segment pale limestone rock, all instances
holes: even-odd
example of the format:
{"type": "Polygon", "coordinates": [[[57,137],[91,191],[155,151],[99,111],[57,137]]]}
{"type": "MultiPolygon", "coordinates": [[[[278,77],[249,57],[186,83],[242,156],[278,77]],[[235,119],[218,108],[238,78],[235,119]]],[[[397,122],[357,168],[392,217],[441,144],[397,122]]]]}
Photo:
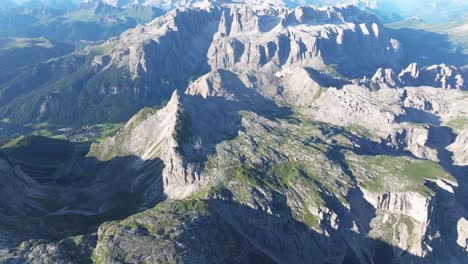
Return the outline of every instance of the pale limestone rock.
{"type": "Polygon", "coordinates": [[[438,179],[436,180],[430,180],[437,184],[437,186],[451,194],[454,194],[454,187],[458,187],[458,183],[455,182],[438,179]]]}
{"type": "Polygon", "coordinates": [[[377,70],[377,71],[371,79],[370,87],[374,89],[393,88],[401,87],[401,84],[397,77],[392,69],[383,69],[381,68],[377,70]]]}
{"type": "MultiPolygon", "coordinates": [[[[375,56],[386,59],[388,64],[393,64],[397,58],[398,48],[387,49],[390,39],[379,28],[378,22],[371,16],[362,15],[363,23],[358,24],[354,17],[359,11],[354,7],[336,7],[325,9],[310,7],[299,7],[293,10],[289,10],[281,7],[257,8],[254,13],[249,6],[233,7],[229,10],[223,12],[218,31],[214,36],[213,43],[208,52],[209,62],[213,69],[228,69],[238,71],[245,71],[245,69],[260,69],[270,65],[277,67],[294,66],[310,67],[316,69],[326,69],[325,59],[333,58],[339,61],[343,52],[353,49],[355,51],[346,53],[350,57],[360,55],[359,59],[352,59],[348,63],[354,64],[364,62],[373,63],[375,56]],[[371,37],[365,36],[370,34],[368,28],[372,28],[373,33],[371,37]],[[356,26],[366,30],[355,32],[356,26]],[[361,46],[360,50],[355,50],[355,46],[361,46]],[[365,47],[372,49],[370,53],[365,47]],[[360,53],[366,51],[364,55],[360,53]]],[[[342,61],[340,65],[344,65],[348,62],[342,61]]]]}
{"type": "Polygon", "coordinates": [[[292,68],[287,68],[282,71],[276,73],[275,76],[279,78],[279,82],[280,86],[284,88],[283,92],[281,95],[285,101],[288,104],[300,107],[306,106],[311,104],[316,96],[320,92],[321,86],[313,78],[304,68],[294,68],[290,67],[292,68]]]}
{"type": "Polygon", "coordinates": [[[430,204],[431,198],[425,197],[420,194],[416,193],[391,193],[377,194],[366,191],[363,191],[365,199],[375,207],[379,211],[406,215],[412,218],[421,223],[425,223],[428,221],[428,217],[430,209],[430,204]]]}
{"type": "Polygon", "coordinates": [[[376,208],[377,217],[372,220],[370,235],[377,238],[381,236],[386,236],[389,240],[388,236],[391,235],[391,243],[395,245],[399,248],[417,256],[424,256],[428,252],[423,248],[425,235],[429,221],[430,214],[432,210],[431,198],[423,196],[417,193],[408,192],[404,193],[394,193],[390,192],[381,194],[372,193],[363,189],[364,198],[376,208]]]}
{"type": "Polygon", "coordinates": [[[447,150],[451,151],[453,154],[453,161],[455,165],[463,166],[467,166],[468,164],[468,129],[463,129],[457,136],[456,140],[451,145],[447,147],[447,150]]]}
{"type": "Polygon", "coordinates": [[[346,85],[340,90],[334,88],[326,89],[318,99],[313,103],[311,108],[301,109],[304,114],[316,120],[346,127],[354,125],[358,125],[378,134],[385,137],[394,131],[396,117],[404,112],[398,104],[401,95],[399,91],[392,89],[382,89],[374,93],[369,89],[365,87],[354,85],[346,85]]]}
{"type": "Polygon", "coordinates": [[[327,208],[318,208],[318,215],[320,223],[327,223],[332,228],[336,230],[338,230],[339,227],[338,216],[336,213],[327,208]]]}
{"type": "Polygon", "coordinates": [[[392,88],[402,88],[406,86],[412,86],[417,87],[424,86],[428,86],[446,89],[467,90],[466,81],[468,78],[468,72],[460,68],[443,64],[426,67],[420,67],[417,63],[413,63],[404,69],[397,75],[394,73],[392,69],[378,69],[374,76],[371,80],[369,84],[373,89],[392,88]]]}
{"type": "Polygon", "coordinates": [[[457,240],[457,244],[463,248],[465,250],[464,251],[468,252],[468,220],[465,218],[460,218],[458,222],[457,223],[457,234],[458,232],[457,240]]]}
{"type": "Polygon", "coordinates": [[[412,127],[407,129],[406,130],[406,149],[411,152],[415,156],[420,158],[432,160],[438,162],[437,154],[437,150],[429,148],[427,144],[429,137],[429,133],[428,129],[420,127],[412,127]]]}

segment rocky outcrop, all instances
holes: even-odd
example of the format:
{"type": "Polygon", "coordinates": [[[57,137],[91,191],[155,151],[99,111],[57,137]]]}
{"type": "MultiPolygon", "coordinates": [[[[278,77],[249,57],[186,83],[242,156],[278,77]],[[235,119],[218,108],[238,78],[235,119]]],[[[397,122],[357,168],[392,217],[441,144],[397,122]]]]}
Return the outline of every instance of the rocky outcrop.
{"type": "Polygon", "coordinates": [[[413,63],[400,73],[399,77],[406,86],[424,86],[439,87],[445,89],[451,89],[464,90],[468,89],[465,80],[468,80],[468,74],[466,71],[457,68],[453,66],[448,66],[444,64],[439,65],[435,65],[427,67],[421,67],[413,63]]]}
{"type": "Polygon", "coordinates": [[[423,244],[425,233],[427,228],[431,210],[431,199],[416,193],[393,193],[375,194],[364,191],[364,198],[377,209],[377,216],[373,219],[372,224],[371,236],[380,237],[387,240],[401,248],[418,256],[423,256],[427,254],[423,249],[423,244]]]}
{"type": "Polygon", "coordinates": [[[427,223],[429,218],[429,212],[431,211],[430,204],[430,198],[422,196],[421,194],[415,193],[391,193],[377,194],[365,191],[364,192],[364,198],[378,210],[383,212],[396,214],[401,215],[406,215],[421,223],[427,223]]]}
{"type": "MultiPolygon", "coordinates": [[[[453,255],[454,262],[466,262],[466,233],[466,218],[463,181],[457,184],[455,178],[462,176],[464,167],[453,171],[444,148],[448,141],[437,140],[448,128],[443,126],[466,109],[466,95],[456,90],[400,86],[419,83],[459,89],[455,69],[446,66],[422,68],[412,65],[400,75],[382,68],[369,80],[350,80],[339,74],[361,75],[360,71],[396,65],[400,54],[399,42],[390,38],[385,29],[372,15],[350,6],[321,8],[303,7],[292,9],[277,5],[246,5],[205,2],[200,5],[174,10],[148,24],[139,26],[99,46],[90,47],[89,60],[93,62],[85,78],[93,80],[95,74],[104,76],[99,85],[82,87],[80,81],[71,86],[77,91],[96,91],[116,104],[119,95],[137,95],[131,103],[118,105],[119,109],[136,104],[142,97],[154,106],[155,91],[163,90],[172,95],[165,106],[159,109],[145,108],[135,115],[113,136],[93,145],[87,156],[57,171],[68,175],[53,179],[70,181],[61,186],[54,182],[49,187],[60,194],[55,196],[46,193],[47,199],[38,199],[40,187],[15,167],[0,161],[0,175],[7,184],[0,187],[1,209],[37,207],[59,201],[38,216],[39,220],[80,218],[75,224],[86,225],[83,229],[52,230],[52,237],[35,232],[32,241],[13,244],[11,252],[0,251],[1,261],[32,262],[49,261],[70,262],[74,254],[103,263],[128,262],[228,262],[256,263],[261,261],[284,263],[318,262],[331,263],[375,263],[384,257],[395,263],[437,262],[446,255],[453,255]],[[83,237],[70,240],[76,233],[97,235],[97,245],[83,237]],[[113,79],[130,76],[123,85],[113,79]],[[70,256],[62,256],[63,246],[70,249],[70,256]],[[185,93],[173,90],[186,88],[185,93]]],[[[465,136],[464,131],[450,148],[459,164],[465,164],[465,136]]],[[[54,94],[43,97],[40,105],[48,105],[60,95],[54,94]]],[[[98,101],[104,97],[86,93],[87,98],[78,102],[98,101]]],[[[0,234],[6,233],[3,226],[0,221],[0,234]]]]}
{"type": "Polygon", "coordinates": [[[234,99],[236,94],[239,94],[243,90],[247,88],[253,89],[252,83],[249,79],[248,75],[237,74],[224,70],[217,70],[209,73],[205,75],[190,83],[186,91],[186,94],[191,95],[199,95],[206,99],[206,98],[211,97],[222,97],[229,100],[234,99]]]}
{"type": "Polygon", "coordinates": [[[301,106],[307,106],[309,96],[317,93],[317,84],[327,87],[335,85],[306,76],[313,70],[338,76],[357,76],[374,71],[376,67],[396,67],[401,55],[398,41],[390,38],[389,33],[378,21],[376,17],[353,6],[325,7],[300,7],[293,9],[276,5],[257,5],[227,4],[209,1],[185,8],[172,10],[148,23],[123,32],[119,37],[112,38],[104,43],[88,46],[83,50],[66,57],[39,65],[42,70],[26,71],[17,79],[8,78],[4,94],[15,94],[14,100],[6,100],[6,104],[0,107],[0,114],[15,122],[44,122],[66,124],[72,121],[87,123],[120,122],[127,120],[141,108],[166,102],[175,89],[185,90],[190,82],[212,71],[225,70],[248,77],[252,87],[261,87],[262,93],[290,105],[296,101],[301,106]],[[279,71],[290,72],[303,67],[308,73],[301,72],[306,81],[299,87],[292,85],[296,80],[284,81],[278,80],[279,86],[269,80],[279,71]],[[78,111],[70,111],[67,107],[76,96],[70,96],[68,81],[77,86],[78,111]],[[19,111],[25,98],[32,98],[31,107],[19,111]],[[301,96],[301,88],[307,85],[306,96],[301,96]],[[40,96],[30,96],[34,91],[41,91],[40,96]],[[112,103],[117,101],[125,107],[112,103]],[[64,69],[60,73],[54,69],[64,69]],[[40,74],[45,70],[49,74],[40,74]],[[42,82],[35,83],[36,78],[42,82]]]}
{"type": "Polygon", "coordinates": [[[446,89],[467,90],[468,88],[466,80],[468,80],[468,72],[453,66],[448,66],[444,64],[426,67],[422,67],[416,63],[412,63],[405,69],[400,72],[397,76],[392,69],[379,69],[372,78],[369,85],[374,89],[391,88],[410,86],[414,87],[425,86],[436,87],[446,89]]]}
{"type": "Polygon", "coordinates": [[[465,250],[463,251],[467,251],[468,253],[468,220],[465,218],[460,218],[458,222],[457,223],[457,234],[458,232],[457,239],[457,244],[465,250]]]}
{"type": "Polygon", "coordinates": [[[389,89],[373,92],[365,87],[360,86],[354,85],[346,85],[341,89],[332,88],[326,90],[310,107],[301,111],[310,116],[315,120],[326,122],[346,127],[357,125],[363,127],[379,135],[389,135],[394,129],[397,116],[404,112],[398,104],[401,95],[398,91],[389,89]]]}
{"type": "Polygon", "coordinates": [[[468,129],[463,129],[457,136],[456,140],[451,145],[447,147],[447,150],[451,151],[453,154],[453,163],[456,165],[463,166],[467,166],[468,164],[468,129]]]}
{"type": "Polygon", "coordinates": [[[386,140],[382,140],[383,143],[392,148],[400,150],[408,151],[416,157],[424,159],[432,160],[438,162],[439,160],[437,156],[438,155],[438,151],[428,146],[429,134],[428,128],[424,127],[407,127],[405,128],[397,128],[394,132],[387,136],[386,140]]]}
{"type": "Polygon", "coordinates": [[[389,88],[393,88],[402,87],[402,83],[401,82],[395,74],[395,72],[391,69],[383,69],[381,68],[377,70],[377,71],[371,79],[371,83],[370,84],[371,88],[376,89],[389,88]]]}
{"type": "Polygon", "coordinates": [[[395,65],[398,59],[399,49],[397,42],[391,40],[386,34],[385,30],[372,15],[363,13],[357,8],[352,6],[328,8],[300,7],[292,10],[278,7],[253,10],[247,6],[240,6],[224,10],[218,31],[215,35],[208,54],[210,66],[216,69],[221,68],[242,71],[246,69],[276,69],[286,66],[300,66],[323,70],[332,64],[341,67],[350,67],[338,69],[342,72],[349,73],[351,67],[358,68],[364,71],[369,66],[378,64],[395,65]]]}
{"type": "MultiPolygon", "coordinates": [[[[374,9],[378,8],[375,0],[342,0],[330,2],[331,1],[311,0],[304,1],[302,0],[290,0],[286,1],[280,0],[237,0],[233,1],[229,0],[216,0],[216,2],[228,4],[250,4],[258,6],[259,5],[267,5],[284,6],[293,7],[303,5],[311,5],[318,4],[316,5],[333,4],[351,4],[374,9]]],[[[209,2],[212,0],[141,0],[85,0],[84,3],[100,1],[112,6],[119,7],[127,7],[133,5],[143,5],[156,7],[166,9],[170,9],[187,7],[201,5],[205,2],[209,2]]]]}

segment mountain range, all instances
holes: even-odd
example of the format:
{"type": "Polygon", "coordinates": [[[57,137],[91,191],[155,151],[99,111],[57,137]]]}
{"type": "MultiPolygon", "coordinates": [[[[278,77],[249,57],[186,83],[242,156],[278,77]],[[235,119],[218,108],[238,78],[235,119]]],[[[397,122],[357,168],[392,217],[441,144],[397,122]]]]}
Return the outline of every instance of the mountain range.
{"type": "MultiPolygon", "coordinates": [[[[357,5],[365,9],[372,10],[378,14],[387,22],[398,20],[414,16],[418,16],[431,22],[452,20],[456,17],[463,18],[468,4],[462,0],[433,0],[429,1],[409,0],[318,0],[270,0],[266,1],[248,0],[243,0],[223,1],[220,3],[227,3],[231,2],[236,3],[242,2],[246,3],[283,5],[291,8],[303,5],[316,5],[320,6],[344,4],[350,4],[357,5]]],[[[102,2],[117,7],[128,7],[134,5],[145,5],[169,10],[178,7],[185,7],[198,2],[203,2],[203,0],[185,0],[181,1],[177,0],[9,0],[0,2],[0,8],[17,6],[30,7],[48,6],[57,9],[73,9],[78,7],[83,3],[91,3],[102,2]]]]}
{"type": "MultiPolygon", "coordinates": [[[[16,31],[18,23],[0,30],[0,104],[0,247],[0,263],[464,263],[468,262],[468,70],[468,54],[463,47],[463,22],[426,22],[418,17],[387,24],[369,10],[380,10],[386,1],[358,1],[354,5],[310,6],[308,1],[236,1],[109,1],[88,1],[71,10],[18,7],[0,11],[5,21],[21,15],[24,31],[16,31]]],[[[446,9],[458,15],[458,10],[446,1],[446,9]]],[[[398,11],[398,16],[407,17],[406,12],[398,11]]]]}

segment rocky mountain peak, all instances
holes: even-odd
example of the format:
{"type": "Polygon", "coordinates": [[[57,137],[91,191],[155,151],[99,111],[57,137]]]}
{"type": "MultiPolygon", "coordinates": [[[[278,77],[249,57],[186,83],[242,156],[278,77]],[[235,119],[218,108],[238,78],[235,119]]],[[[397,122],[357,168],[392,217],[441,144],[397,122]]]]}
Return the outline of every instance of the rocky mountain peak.
{"type": "Polygon", "coordinates": [[[379,68],[371,79],[371,82],[375,85],[380,86],[385,85],[391,88],[401,87],[401,84],[398,78],[395,73],[392,69],[385,69],[379,68]]]}
{"type": "Polygon", "coordinates": [[[396,76],[392,69],[379,69],[371,79],[371,86],[377,89],[384,88],[382,87],[392,88],[408,86],[422,86],[439,87],[445,89],[467,90],[468,88],[465,81],[468,77],[468,73],[464,70],[456,67],[443,64],[424,67],[420,66],[416,63],[412,63],[408,67],[404,69],[396,76]]]}

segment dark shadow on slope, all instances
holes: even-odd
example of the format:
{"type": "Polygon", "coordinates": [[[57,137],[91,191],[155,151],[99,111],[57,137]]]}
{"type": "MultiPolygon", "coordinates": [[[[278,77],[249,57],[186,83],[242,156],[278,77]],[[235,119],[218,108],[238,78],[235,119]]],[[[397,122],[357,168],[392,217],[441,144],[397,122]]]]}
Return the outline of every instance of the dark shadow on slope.
{"type": "Polygon", "coordinates": [[[56,160],[63,149],[51,152],[36,148],[36,152],[46,153],[50,159],[59,162],[65,161],[57,165],[54,171],[45,171],[42,163],[36,163],[37,156],[23,156],[20,163],[15,159],[11,159],[9,155],[18,151],[9,149],[6,157],[11,166],[32,174],[29,182],[34,178],[39,180],[39,184],[23,184],[25,178],[16,174],[16,179],[12,178],[0,188],[3,198],[0,202],[1,221],[0,226],[11,233],[15,234],[15,238],[11,238],[12,244],[7,247],[14,247],[23,241],[31,239],[44,239],[48,241],[56,241],[71,236],[96,232],[100,224],[107,221],[122,219],[153,206],[166,198],[163,188],[162,173],[165,164],[159,159],[149,160],[143,160],[135,156],[117,157],[107,161],[101,161],[94,158],[73,157],[70,159],[56,160]],[[24,198],[24,203],[19,205],[15,200],[24,198]],[[28,169],[24,169],[24,162],[30,162],[28,169]],[[46,176],[53,173],[53,177],[46,176]]]}
{"type": "MultiPolygon", "coordinates": [[[[360,188],[357,180],[349,166],[343,151],[351,151],[358,155],[382,155],[393,156],[410,155],[410,154],[390,147],[382,143],[372,141],[368,138],[355,135],[350,133],[343,128],[339,127],[321,126],[320,129],[322,133],[325,137],[330,137],[335,135],[344,134],[352,143],[354,147],[346,147],[339,145],[331,145],[324,154],[331,161],[338,165],[346,176],[348,176],[352,183],[352,187],[347,194],[347,200],[350,206],[349,213],[343,207],[341,202],[335,201],[341,208],[337,211],[348,215],[344,218],[354,220],[360,232],[366,235],[371,229],[371,221],[376,217],[375,209],[364,197],[364,195],[360,188]]],[[[321,197],[326,201],[330,201],[330,199],[337,199],[330,195],[327,197],[321,197]]],[[[352,222],[350,222],[347,227],[348,229],[352,227],[352,222]]]]}
{"type": "Polygon", "coordinates": [[[345,85],[352,84],[349,81],[341,79],[337,79],[327,74],[323,73],[320,72],[311,68],[305,68],[305,69],[313,80],[322,87],[335,87],[338,89],[342,89],[345,85]]]}
{"type": "Polygon", "coordinates": [[[451,128],[447,127],[439,126],[429,126],[429,138],[427,143],[428,147],[435,148],[438,152],[438,158],[440,159],[440,163],[446,165],[452,165],[452,158],[453,154],[445,148],[451,144],[456,140],[456,135],[451,128]]]}
{"type": "MultiPolygon", "coordinates": [[[[227,225],[231,228],[229,237],[237,237],[237,246],[248,245],[240,248],[240,256],[247,256],[253,251],[263,257],[260,262],[246,258],[243,263],[340,263],[368,263],[372,261],[380,263],[393,263],[397,254],[402,250],[379,240],[369,238],[365,235],[356,233],[350,230],[348,225],[339,223],[336,230],[330,227],[325,227],[329,232],[329,236],[317,232],[295,219],[287,204],[286,198],[280,194],[273,192],[269,207],[273,211],[269,213],[260,209],[254,209],[227,199],[208,200],[210,215],[202,217],[196,220],[200,229],[204,227],[206,222],[211,222],[209,229],[227,225]],[[359,246],[367,248],[359,251],[359,246]]],[[[197,232],[191,240],[202,241],[208,241],[216,246],[215,236],[208,237],[201,232],[197,232]]],[[[211,248],[207,253],[197,252],[207,258],[220,253],[218,251],[226,244],[229,245],[231,241],[227,241],[222,245],[211,248]]],[[[423,258],[404,253],[404,261],[416,263],[423,262],[423,258]]],[[[320,223],[321,227],[327,223],[320,223]]],[[[192,230],[188,233],[193,235],[192,230]]]]}
{"type": "MultiPolygon", "coordinates": [[[[330,137],[342,134],[346,136],[352,143],[352,147],[334,146],[336,148],[329,153],[330,157],[336,156],[340,157],[340,153],[344,150],[350,150],[359,155],[375,155],[398,156],[407,156],[412,158],[416,158],[411,152],[403,150],[397,146],[389,145],[388,143],[392,139],[382,140],[379,142],[374,141],[367,137],[358,135],[350,132],[342,127],[338,127],[326,125],[322,125],[320,128],[321,133],[326,137],[330,137]]],[[[406,134],[402,134],[397,136],[404,138],[406,134]]],[[[343,171],[349,171],[346,166],[343,171]]],[[[398,137],[396,141],[400,141],[398,137]]]]}
{"type": "Polygon", "coordinates": [[[34,128],[22,125],[14,124],[13,124],[6,122],[0,121],[0,146],[2,146],[6,144],[13,138],[15,138],[21,135],[28,134],[32,133],[34,128]]]}
{"type": "Polygon", "coordinates": [[[455,192],[458,201],[464,201],[463,205],[466,211],[468,208],[468,187],[468,166],[458,166],[453,164],[453,153],[445,149],[456,140],[456,136],[450,127],[429,126],[429,138],[427,143],[428,147],[432,148],[437,150],[438,154],[439,164],[444,167],[444,169],[456,178],[458,183],[458,187],[455,192]]]}
{"type": "Polygon", "coordinates": [[[401,42],[404,55],[402,62],[403,66],[413,62],[417,62],[423,65],[429,65],[445,63],[450,65],[461,66],[468,64],[468,55],[458,51],[451,52],[453,45],[449,39],[448,35],[421,30],[405,28],[394,30],[388,29],[391,36],[401,42]]]}
{"type": "MultiPolygon", "coordinates": [[[[437,159],[438,157],[443,168],[455,177],[459,183],[459,188],[462,190],[468,190],[468,166],[458,166],[453,164],[453,153],[445,149],[456,140],[456,135],[451,128],[447,127],[429,126],[429,138],[427,144],[427,146],[436,150],[438,154],[437,159]]],[[[467,201],[468,196],[468,192],[459,193],[464,199],[460,201],[467,201]]],[[[468,204],[466,204],[464,208],[468,209],[468,204]]]]}
{"type": "MultiPolygon", "coordinates": [[[[340,167],[344,174],[350,178],[352,182],[352,188],[348,192],[347,197],[350,207],[350,211],[351,215],[347,219],[359,219],[359,221],[356,221],[359,231],[365,234],[371,230],[371,222],[374,217],[375,219],[375,210],[372,206],[364,197],[364,195],[360,188],[359,188],[357,180],[353,173],[350,169],[345,156],[343,153],[344,148],[339,146],[334,146],[329,148],[325,155],[329,160],[334,162],[340,167]]],[[[349,225],[348,228],[352,228],[349,225]]],[[[330,198],[328,196],[328,201],[330,198]]]]}
{"type": "MultiPolygon", "coordinates": [[[[79,159],[84,158],[89,149],[89,143],[76,143],[65,140],[55,139],[39,136],[24,136],[17,141],[9,147],[6,147],[0,150],[4,159],[8,161],[11,165],[19,168],[25,173],[41,185],[60,185],[59,182],[64,180],[64,175],[61,175],[60,171],[69,164],[79,159]]],[[[71,182],[66,183],[71,185],[71,182]]]]}
{"type": "Polygon", "coordinates": [[[395,121],[398,123],[408,122],[411,123],[419,123],[426,124],[439,125],[441,124],[440,117],[429,112],[415,108],[407,107],[403,107],[404,111],[405,109],[405,114],[397,116],[395,121]]]}
{"type": "MultiPolygon", "coordinates": [[[[184,263],[395,263],[402,254],[401,263],[422,263],[424,259],[410,254],[379,240],[372,239],[353,231],[340,223],[337,230],[326,227],[328,234],[319,233],[295,219],[293,213],[289,209],[288,202],[284,195],[276,192],[270,193],[269,198],[259,197],[258,204],[265,204],[265,207],[253,208],[233,201],[229,190],[224,189],[207,200],[191,200],[170,202],[164,209],[154,208],[147,212],[147,216],[155,221],[150,225],[162,229],[151,234],[140,227],[132,227],[127,224],[117,227],[116,237],[102,237],[108,249],[118,248],[110,254],[113,262],[129,261],[142,262],[148,255],[150,259],[177,259],[184,263]],[[165,221],[175,218],[180,223],[175,226],[178,231],[174,237],[172,232],[166,233],[165,221]],[[161,251],[169,245],[177,245],[174,250],[168,250],[167,256],[161,251]],[[133,245],[146,244],[138,249],[127,246],[131,243],[133,245]]],[[[325,219],[321,226],[326,226],[325,219]]]]}
{"type": "Polygon", "coordinates": [[[466,185],[457,187],[447,182],[445,183],[454,190],[455,194],[446,190],[433,182],[427,182],[426,184],[432,189],[437,192],[437,197],[431,201],[433,211],[431,212],[429,222],[431,223],[425,237],[437,237],[437,239],[433,239],[430,241],[426,241],[434,250],[427,256],[433,258],[435,262],[445,262],[449,260],[453,261],[454,258],[461,260],[461,263],[468,261],[468,256],[464,248],[457,243],[458,236],[460,235],[457,229],[459,220],[463,218],[468,218],[467,211],[454,204],[458,201],[468,201],[458,199],[466,199],[466,197],[463,198],[459,197],[461,191],[466,193],[466,185]]]}

